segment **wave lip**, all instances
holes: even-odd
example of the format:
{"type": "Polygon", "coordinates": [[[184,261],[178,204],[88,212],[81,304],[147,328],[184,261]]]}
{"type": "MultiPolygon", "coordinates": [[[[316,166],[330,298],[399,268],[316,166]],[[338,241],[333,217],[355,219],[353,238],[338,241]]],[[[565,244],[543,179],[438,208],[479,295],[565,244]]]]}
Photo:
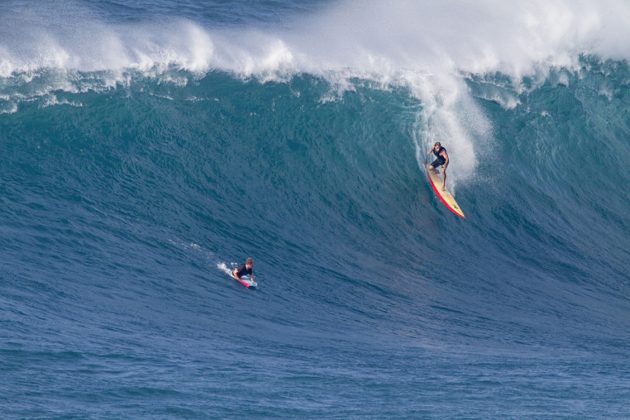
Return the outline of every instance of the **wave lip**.
{"type": "Polygon", "coordinates": [[[364,2],[346,1],[331,5],[323,11],[307,16],[294,16],[289,27],[256,29],[239,26],[219,29],[182,18],[172,18],[167,22],[103,23],[88,9],[75,8],[73,14],[62,14],[55,8],[34,8],[34,16],[24,16],[20,10],[12,10],[3,19],[5,37],[0,44],[0,75],[5,76],[47,68],[86,71],[168,68],[174,66],[193,72],[222,70],[244,75],[263,75],[271,73],[305,72],[320,76],[333,72],[347,71],[361,77],[370,74],[384,78],[410,71],[436,71],[453,70],[472,73],[500,72],[518,77],[535,72],[539,66],[574,66],[579,54],[598,54],[605,58],[626,59],[630,56],[630,47],[621,40],[630,38],[630,5],[625,1],[611,0],[598,2],[555,0],[549,1],[521,0],[508,4],[488,0],[464,4],[454,1],[417,3],[412,1],[382,2],[369,0],[364,2]]]}

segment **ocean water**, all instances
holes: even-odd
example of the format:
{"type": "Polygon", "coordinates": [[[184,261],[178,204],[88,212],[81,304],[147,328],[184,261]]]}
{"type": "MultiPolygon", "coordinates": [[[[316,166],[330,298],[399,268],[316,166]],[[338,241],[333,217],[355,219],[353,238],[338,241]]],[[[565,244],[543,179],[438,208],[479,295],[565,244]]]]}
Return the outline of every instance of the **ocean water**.
{"type": "Polygon", "coordinates": [[[413,2],[395,1],[75,0],[70,2],[9,0],[0,4],[0,409],[1,418],[443,418],[630,417],[630,68],[630,4],[622,1],[413,2]],[[440,139],[451,155],[448,184],[467,216],[463,221],[451,214],[432,193],[422,169],[430,143],[440,139]],[[216,265],[240,262],[252,255],[259,288],[249,291],[226,276],[216,265]]]}

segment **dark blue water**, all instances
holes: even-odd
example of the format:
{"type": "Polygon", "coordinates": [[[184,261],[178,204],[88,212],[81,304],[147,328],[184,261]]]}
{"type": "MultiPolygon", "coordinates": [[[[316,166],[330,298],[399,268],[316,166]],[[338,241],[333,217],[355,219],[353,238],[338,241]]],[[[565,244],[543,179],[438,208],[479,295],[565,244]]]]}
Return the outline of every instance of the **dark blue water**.
{"type": "MultiPolygon", "coordinates": [[[[0,213],[0,411],[3,418],[376,417],[500,417],[630,417],[630,216],[630,72],[626,57],[582,52],[566,65],[547,65],[519,75],[495,71],[468,71],[439,73],[440,68],[393,60],[365,70],[358,61],[297,48],[306,44],[335,49],[299,30],[310,17],[348,6],[333,2],[119,1],[72,3],[60,11],[53,2],[8,1],[0,17],[0,213]],[[467,217],[457,219],[434,197],[421,169],[427,145],[440,138],[452,154],[449,184],[467,217]],[[221,272],[216,264],[239,262],[252,255],[260,289],[247,290],[221,272]],[[254,41],[262,39],[263,47],[281,39],[292,58],[280,47],[258,58],[254,41]],[[310,61],[308,54],[331,61],[310,61]]],[[[356,49],[393,50],[368,36],[356,49]]],[[[333,18],[322,38],[339,30],[333,18]]],[[[393,3],[406,15],[409,4],[393,3]]]]}

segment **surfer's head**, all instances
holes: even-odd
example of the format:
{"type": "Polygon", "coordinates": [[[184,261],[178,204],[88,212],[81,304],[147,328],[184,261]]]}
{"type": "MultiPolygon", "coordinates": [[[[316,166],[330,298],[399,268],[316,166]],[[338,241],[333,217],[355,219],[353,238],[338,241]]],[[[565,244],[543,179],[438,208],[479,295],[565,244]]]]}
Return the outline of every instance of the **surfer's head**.
{"type": "Polygon", "coordinates": [[[441,143],[439,142],[435,142],[433,147],[436,151],[437,150],[441,147],[441,143]]]}
{"type": "Polygon", "coordinates": [[[250,268],[252,267],[254,262],[252,258],[250,257],[248,257],[245,262],[246,267],[250,268]]]}

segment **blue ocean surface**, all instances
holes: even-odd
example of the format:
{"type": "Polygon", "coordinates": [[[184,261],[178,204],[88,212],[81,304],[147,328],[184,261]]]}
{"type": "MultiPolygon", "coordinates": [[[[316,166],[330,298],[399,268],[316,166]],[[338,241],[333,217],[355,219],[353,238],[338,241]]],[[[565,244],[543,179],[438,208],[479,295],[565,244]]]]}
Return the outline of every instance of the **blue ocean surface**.
{"type": "Polygon", "coordinates": [[[630,5],[625,2],[459,2],[244,0],[80,0],[68,1],[3,0],[0,9],[0,418],[574,418],[630,418],[630,42],[630,5]],[[443,205],[430,188],[424,170],[428,148],[440,140],[450,153],[447,184],[467,216],[460,220],[443,205]],[[248,255],[254,258],[257,290],[248,290],[219,269],[221,264],[242,263],[248,255]]]}

